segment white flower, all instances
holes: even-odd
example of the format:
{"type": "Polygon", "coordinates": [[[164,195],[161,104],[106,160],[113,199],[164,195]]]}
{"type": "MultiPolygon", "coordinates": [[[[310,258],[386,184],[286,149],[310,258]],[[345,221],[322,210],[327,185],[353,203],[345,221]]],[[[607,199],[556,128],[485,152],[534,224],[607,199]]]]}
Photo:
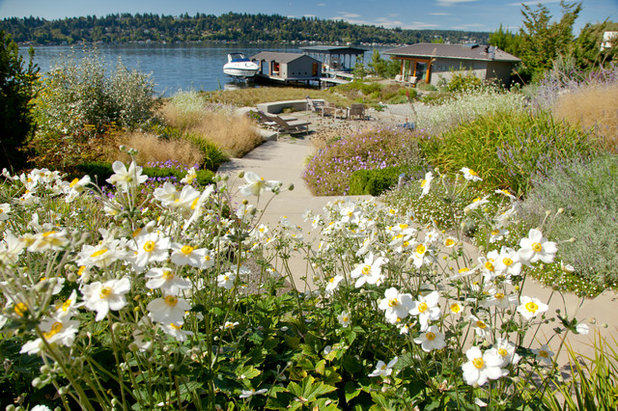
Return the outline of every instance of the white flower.
{"type": "Polygon", "coordinates": [[[220,327],[224,330],[228,329],[232,329],[239,325],[239,322],[234,322],[226,321],[223,326],[220,327]]]}
{"type": "Polygon", "coordinates": [[[425,196],[430,190],[431,183],[433,179],[433,175],[431,171],[430,171],[425,174],[424,180],[423,178],[420,183],[420,187],[422,188],[422,192],[421,197],[425,196]]]}
{"type": "Polygon", "coordinates": [[[421,347],[425,352],[429,352],[435,349],[439,350],[445,347],[446,343],[444,339],[444,335],[439,330],[437,326],[431,325],[425,333],[423,333],[418,337],[414,339],[414,342],[421,345],[421,347]]]}
{"type": "Polygon", "coordinates": [[[144,182],[149,178],[141,174],[142,170],[142,167],[138,166],[132,161],[127,170],[125,164],[119,161],[115,161],[112,165],[113,170],[115,173],[110,178],[105,181],[116,186],[121,191],[128,192],[130,187],[135,187],[144,182]]]}
{"type": "Polygon", "coordinates": [[[430,249],[423,243],[418,243],[415,248],[411,256],[414,263],[415,267],[420,268],[423,264],[431,263],[431,256],[429,253],[430,249]]]}
{"type": "Polygon", "coordinates": [[[166,295],[165,297],[152,300],[147,306],[150,316],[153,321],[169,324],[169,323],[182,324],[185,312],[191,309],[191,307],[185,299],[177,297],[173,295],[166,295]]]}
{"type": "Polygon", "coordinates": [[[577,334],[586,335],[589,333],[589,327],[587,324],[583,323],[578,323],[576,326],[576,330],[577,334]]]}
{"type": "Polygon", "coordinates": [[[511,343],[507,340],[499,338],[496,343],[491,349],[487,350],[488,353],[495,355],[502,359],[502,363],[499,367],[504,367],[510,364],[517,364],[521,358],[516,352],[516,347],[511,343]]]}
{"type": "Polygon", "coordinates": [[[329,278],[325,290],[327,295],[331,295],[338,287],[339,283],[345,278],[342,275],[338,274],[333,277],[329,278]]]}
{"type": "Polygon", "coordinates": [[[548,241],[538,229],[530,229],[527,237],[521,239],[519,244],[521,248],[518,252],[518,254],[522,262],[534,263],[540,260],[545,263],[549,263],[553,262],[555,254],[557,251],[557,247],[555,242],[548,241]]]}
{"type": "Polygon", "coordinates": [[[150,263],[155,262],[162,262],[167,260],[170,246],[170,239],[161,235],[157,232],[153,232],[144,235],[140,235],[137,239],[137,254],[135,258],[135,263],[138,268],[143,268],[150,263]]]}
{"type": "Polygon", "coordinates": [[[345,311],[342,311],[337,317],[339,323],[345,328],[349,326],[351,321],[350,320],[350,316],[349,312],[345,311]]]}
{"type": "Polygon", "coordinates": [[[172,270],[163,266],[162,268],[152,268],[145,275],[148,280],[145,285],[151,289],[161,289],[166,294],[176,295],[180,294],[181,290],[186,290],[191,289],[192,286],[190,280],[176,276],[172,270]]]}
{"type": "Polygon", "coordinates": [[[484,321],[473,315],[470,315],[469,319],[471,320],[471,323],[474,328],[476,335],[482,338],[486,339],[489,335],[490,328],[485,321],[484,321]]]}
{"type": "Polygon", "coordinates": [[[522,296],[520,300],[520,304],[517,308],[517,312],[519,312],[527,321],[538,315],[548,310],[548,305],[542,303],[539,299],[532,297],[522,296]]]}
{"type": "Polygon", "coordinates": [[[183,184],[187,184],[189,185],[193,183],[193,182],[197,177],[197,170],[194,168],[196,167],[192,167],[187,171],[186,175],[179,181],[183,184]]]}
{"type": "Polygon", "coordinates": [[[188,244],[184,244],[174,243],[172,248],[172,252],[170,258],[173,263],[179,266],[188,265],[198,268],[202,266],[204,258],[205,258],[207,251],[206,249],[196,249],[188,244]]]}
{"type": "Polygon", "coordinates": [[[173,337],[178,341],[182,342],[186,340],[188,336],[193,335],[193,332],[184,330],[182,328],[183,323],[177,323],[171,322],[169,323],[163,323],[162,328],[165,333],[173,337]]]}
{"type": "Polygon", "coordinates": [[[471,204],[470,204],[464,208],[464,212],[466,213],[480,207],[481,205],[489,203],[488,196],[486,196],[482,198],[481,197],[477,197],[473,199],[471,204]]]}
{"type": "Polygon", "coordinates": [[[386,377],[390,376],[392,373],[392,369],[397,362],[399,357],[395,357],[387,364],[386,365],[383,361],[379,360],[374,371],[367,376],[371,377],[375,377],[379,376],[386,377]]]}
{"type": "Polygon", "coordinates": [[[247,390],[241,390],[241,396],[240,394],[239,398],[249,398],[255,395],[259,395],[264,394],[269,390],[265,389],[261,389],[256,391],[256,390],[252,388],[253,389],[247,390]]]}
{"type": "Polygon", "coordinates": [[[350,274],[352,278],[356,278],[355,287],[358,288],[362,287],[365,283],[370,284],[377,284],[382,281],[381,266],[387,261],[382,257],[374,258],[374,253],[369,253],[365,258],[364,263],[357,265],[350,274]]]}
{"type": "Polygon", "coordinates": [[[516,197],[511,193],[507,190],[503,189],[497,189],[494,191],[496,194],[500,194],[503,195],[507,197],[511,200],[513,201],[516,200],[516,197]]]}
{"type": "Polygon", "coordinates": [[[30,409],[30,411],[51,411],[51,409],[45,405],[37,405],[30,409]]]}
{"type": "MultiPolygon", "coordinates": [[[[42,321],[40,325],[40,329],[46,341],[50,344],[57,343],[69,347],[72,345],[76,335],[79,330],[79,321],[70,319],[68,316],[64,318],[48,318],[42,321]]],[[[38,354],[43,349],[45,345],[41,337],[34,340],[26,342],[21,348],[20,353],[26,353],[30,355],[38,354]]]]}
{"type": "Polygon", "coordinates": [[[495,260],[495,267],[497,271],[506,275],[507,276],[515,276],[520,275],[521,271],[522,264],[519,257],[519,253],[516,252],[510,248],[502,247],[500,253],[495,260]]]}
{"type": "Polygon", "coordinates": [[[77,295],[76,290],[73,290],[68,298],[64,302],[58,301],[55,305],[56,308],[55,317],[61,319],[69,318],[76,313],[76,309],[82,306],[84,303],[77,303],[77,295]]]}
{"type": "Polygon", "coordinates": [[[67,234],[66,230],[58,231],[52,230],[41,233],[37,233],[29,240],[30,244],[28,247],[28,251],[33,252],[43,252],[49,250],[60,250],[64,247],[69,244],[69,239],[67,238],[67,234]]]}
{"type": "Polygon", "coordinates": [[[244,178],[247,184],[239,188],[240,193],[245,196],[259,196],[265,191],[275,191],[281,186],[281,182],[270,180],[265,182],[264,178],[258,176],[256,173],[250,171],[244,173],[244,178]]]}
{"type": "Polygon", "coordinates": [[[482,180],[475,171],[469,168],[465,167],[463,167],[460,171],[462,172],[465,179],[471,181],[482,181],[482,180]]]}
{"type": "Polygon", "coordinates": [[[236,276],[232,273],[230,272],[226,272],[226,273],[218,275],[217,279],[217,283],[218,287],[224,288],[228,290],[232,288],[233,287],[236,276]]]}
{"type": "Polygon", "coordinates": [[[536,356],[536,360],[547,364],[551,364],[552,362],[552,358],[554,354],[549,348],[547,344],[543,344],[539,349],[534,349],[532,350],[533,352],[536,356]]]}
{"type": "Polygon", "coordinates": [[[11,208],[10,204],[6,203],[2,203],[1,205],[0,203],[0,221],[5,221],[9,219],[9,213],[11,212],[11,208]]]}
{"type": "Polygon", "coordinates": [[[483,354],[478,346],[474,346],[466,351],[466,355],[469,361],[462,365],[463,376],[467,384],[482,386],[490,379],[494,380],[502,377],[508,375],[508,370],[501,369],[501,365],[503,362],[503,358],[488,350],[483,354]]]}
{"type": "Polygon", "coordinates": [[[437,320],[440,316],[440,309],[438,306],[439,294],[437,291],[433,291],[426,296],[419,295],[419,299],[413,303],[415,303],[413,307],[410,311],[410,314],[418,316],[418,319],[421,326],[421,331],[426,331],[428,328],[428,322],[431,320],[437,320]]]}
{"type": "Polygon", "coordinates": [[[516,305],[518,300],[516,295],[512,294],[508,295],[502,292],[495,289],[491,289],[487,291],[489,297],[485,300],[481,301],[480,304],[483,307],[490,307],[494,306],[503,309],[509,308],[512,305],[516,305]]]}
{"type": "Polygon", "coordinates": [[[178,193],[175,185],[169,182],[165,182],[162,186],[158,187],[154,190],[153,194],[156,199],[161,202],[163,206],[168,207],[175,202],[178,198],[178,193]]]}
{"type": "Polygon", "coordinates": [[[392,287],[384,291],[385,298],[379,301],[378,308],[385,311],[385,317],[389,323],[394,324],[407,317],[410,311],[414,306],[414,302],[411,295],[406,293],[399,293],[397,289],[392,287]]]}
{"type": "Polygon", "coordinates": [[[98,312],[94,321],[100,321],[106,316],[109,310],[118,311],[127,305],[125,294],[130,291],[130,280],[125,277],[119,280],[110,280],[104,283],[96,282],[83,286],[82,290],[85,300],[85,307],[89,309],[98,312]]]}

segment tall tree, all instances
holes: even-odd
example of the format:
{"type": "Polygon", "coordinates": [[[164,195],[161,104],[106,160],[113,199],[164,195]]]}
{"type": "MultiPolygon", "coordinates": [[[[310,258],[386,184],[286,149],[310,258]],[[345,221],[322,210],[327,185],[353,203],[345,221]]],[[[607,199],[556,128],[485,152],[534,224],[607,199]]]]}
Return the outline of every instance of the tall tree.
{"type": "Polygon", "coordinates": [[[35,123],[32,113],[32,101],[36,94],[35,84],[37,80],[38,68],[32,62],[34,51],[30,48],[30,61],[26,67],[22,58],[19,54],[18,47],[9,35],[0,30],[0,168],[7,168],[15,172],[26,165],[26,154],[20,150],[27,139],[35,131],[35,123]]]}

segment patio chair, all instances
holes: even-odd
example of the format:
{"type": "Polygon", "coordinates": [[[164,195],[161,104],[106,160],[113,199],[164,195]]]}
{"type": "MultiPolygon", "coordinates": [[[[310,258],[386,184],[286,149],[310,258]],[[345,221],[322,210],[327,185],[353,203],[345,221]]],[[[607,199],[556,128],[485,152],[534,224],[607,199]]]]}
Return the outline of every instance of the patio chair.
{"type": "Polygon", "coordinates": [[[324,103],[323,101],[317,101],[312,99],[308,96],[306,96],[307,104],[307,111],[311,111],[313,112],[320,113],[324,103]]]}
{"type": "Polygon", "coordinates": [[[306,133],[309,131],[308,126],[312,123],[304,121],[287,121],[278,116],[273,116],[272,119],[275,123],[276,130],[279,134],[284,133],[294,134],[297,133],[306,133]]]}
{"type": "Polygon", "coordinates": [[[337,112],[337,108],[335,104],[330,102],[325,102],[323,106],[322,105],[321,114],[323,116],[330,115],[335,116],[337,112]]]}
{"type": "Polygon", "coordinates": [[[348,115],[350,119],[352,119],[356,116],[360,119],[366,119],[365,108],[364,104],[360,103],[352,103],[349,109],[349,113],[348,115]]]}
{"type": "MultiPolygon", "coordinates": [[[[259,110],[255,113],[257,113],[258,121],[262,126],[273,129],[277,129],[278,127],[274,119],[277,116],[269,115],[260,110],[259,110]]],[[[279,117],[286,121],[288,122],[297,120],[297,118],[291,117],[279,117]]]]}

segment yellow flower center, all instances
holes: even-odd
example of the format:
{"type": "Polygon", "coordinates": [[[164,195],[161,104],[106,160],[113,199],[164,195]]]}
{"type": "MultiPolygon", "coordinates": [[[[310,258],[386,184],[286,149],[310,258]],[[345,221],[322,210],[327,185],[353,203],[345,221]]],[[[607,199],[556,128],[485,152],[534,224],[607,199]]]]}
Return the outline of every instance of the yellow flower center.
{"type": "Polygon", "coordinates": [[[416,248],[416,253],[419,254],[424,254],[426,252],[426,248],[423,244],[419,244],[416,248]]]}
{"type": "Polygon", "coordinates": [[[48,332],[43,333],[43,334],[46,340],[50,338],[62,330],[63,326],[64,325],[60,322],[54,322],[49,332],[48,332]]]}
{"type": "Polygon", "coordinates": [[[86,270],[86,266],[80,266],[77,273],[79,277],[80,276],[81,277],[85,271],[86,270]]]}
{"type": "Polygon", "coordinates": [[[487,261],[484,266],[488,271],[493,272],[495,269],[494,265],[489,261],[487,261]]]}
{"type": "Polygon", "coordinates": [[[400,304],[397,298],[390,298],[388,302],[389,307],[394,307],[400,304]]]}
{"type": "Polygon", "coordinates": [[[332,276],[329,280],[330,283],[334,283],[335,278],[333,277],[332,276]]]}
{"type": "Polygon", "coordinates": [[[170,323],[170,327],[175,328],[173,329],[179,330],[181,329],[182,325],[177,325],[173,323],[170,323]]]}
{"type": "Polygon", "coordinates": [[[108,249],[103,249],[93,252],[90,257],[95,258],[100,256],[108,252],[108,249]]]}
{"type": "Polygon", "coordinates": [[[457,303],[453,303],[450,307],[450,308],[453,313],[457,313],[461,311],[461,306],[457,303]]]}
{"type": "Polygon", "coordinates": [[[17,315],[21,317],[25,316],[24,315],[28,310],[27,306],[24,303],[20,302],[15,305],[14,310],[17,315]]]}
{"type": "Polygon", "coordinates": [[[49,231],[44,233],[41,235],[45,238],[54,234],[56,234],[56,231],[49,231]]]}
{"type": "Polygon", "coordinates": [[[477,176],[478,175],[477,172],[473,171],[475,170],[469,169],[469,174],[473,176],[477,176]]]}
{"type": "Polygon", "coordinates": [[[199,200],[199,196],[198,198],[194,199],[190,206],[191,210],[195,210],[195,209],[197,206],[199,200]]]}
{"type": "Polygon", "coordinates": [[[409,247],[410,243],[407,241],[405,241],[402,243],[402,247],[405,248],[409,247]]]}
{"type": "Polygon", "coordinates": [[[425,302],[421,302],[418,306],[418,311],[421,313],[425,312],[428,308],[428,306],[425,302]]]}
{"type": "Polygon", "coordinates": [[[147,241],[144,245],[143,247],[144,251],[149,252],[155,251],[154,250],[156,245],[154,241],[147,241]]]}
{"type": "Polygon", "coordinates": [[[61,307],[62,311],[67,312],[70,307],[72,303],[72,301],[71,299],[67,299],[62,305],[61,307]]]}
{"type": "Polygon", "coordinates": [[[113,291],[111,287],[110,287],[105,286],[101,288],[100,294],[100,298],[103,299],[107,298],[112,292],[113,291]]]}
{"type": "Polygon", "coordinates": [[[427,180],[425,179],[424,178],[421,182],[421,188],[424,188],[427,183],[427,180]]]}
{"type": "Polygon", "coordinates": [[[487,326],[483,321],[479,320],[476,323],[476,325],[478,328],[485,329],[487,326]]]}
{"type": "Polygon", "coordinates": [[[464,273],[469,271],[469,268],[465,267],[464,267],[458,270],[459,275],[460,274],[464,273]]]}
{"type": "Polygon", "coordinates": [[[436,335],[432,332],[427,332],[426,335],[426,339],[430,341],[433,341],[436,337],[436,335]]]}
{"type": "Polygon", "coordinates": [[[408,224],[399,224],[399,228],[402,230],[406,229],[408,228],[408,224]]]}
{"type": "Polygon", "coordinates": [[[501,348],[499,349],[498,350],[498,354],[503,357],[506,357],[508,355],[508,351],[506,349],[502,348],[501,348]]]}
{"type": "Polygon", "coordinates": [[[476,198],[471,201],[474,203],[479,201],[482,199],[479,197],[476,198]]]}
{"type": "Polygon", "coordinates": [[[548,352],[544,350],[540,350],[538,354],[541,357],[545,358],[549,358],[549,354],[548,352]]]}
{"type": "Polygon", "coordinates": [[[141,233],[142,229],[143,228],[137,228],[137,229],[133,231],[132,236],[134,238],[136,237],[141,233]]]}
{"type": "Polygon", "coordinates": [[[531,301],[527,303],[526,302],[525,308],[530,312],[535,313],[538,309],[539,308],[537,304],[531,301]]]}
{"type": "Polygon", "coordinates": [[[450,238],[445,240],[445,244],[446,246],[450,246],[454,245],[455,241],[454,240],[450,238]]]}
{"type": "Polygon", "coordinates": [[[503,262],[505,266],[511,266],[513,264],[513,260],[510,258],[507,257],[503,259],[503,262]]]}
{"type": "Polygon", "coordinates": [[[495,236],[499,234],[501,232],[498,230],[492,230],[491,233],[492,236],[495,236]]]}
{"type": "Polygon", "coordinates": [[[73,179],[69,185],[71,188],[75,186],[79,181],[79,180],[80,179],[77,178],[73,179]]]}
{"type": "Polygon", "coordinates": [[[495,298],[499,300],[503,299],[505,296],[505,294],[498,292],[500,293],[496,293],[495,296],[495,298]]]}
{"type": "Polygon", "coordinates": [[[537,242],[533,243],[532,244],[532,249],[536,252],[541,252],[542,250],[543,249],[541,244],[537,242]]]}
{"type": "Polygon", "coordinates": [[[162,276],[165,280],[170,280],[174,278],[174,274],[170,271],[168,270],[164,270],[162,276]]]}
{"type": "Polygon", "coordinates": [[[194,249],[194,248],[188,245],[184,245],[181,249],[180,251],[185,255],[188,255],[192,253],[194,249]]]}
{"type": "Polygon", "coordinates": [[[349,318],[348,316],[344,316],[343,318],[342,316],[342,322],[346,323],[349,322],[349,318]]]}
{"type": "Polygon", "coordinates": [[[367,275],[369,274],[371,270],[371,266],[369,265],[365,265],[362,269],[362,273],[363,275],[367,275]]]}
{"type": "Polygon", "coordinates": [[[167,305],[171,307],[175,307],[178,301],[177,297],[170,295],[169,295],[165,297],[164,300],[167,305]]]}
{"type": "Polygon", "coordinates": [[[478,369],[480,369],[484,367],[484,362],[482,358],[480,357],[472,360],[473,365],[478,369]]]}

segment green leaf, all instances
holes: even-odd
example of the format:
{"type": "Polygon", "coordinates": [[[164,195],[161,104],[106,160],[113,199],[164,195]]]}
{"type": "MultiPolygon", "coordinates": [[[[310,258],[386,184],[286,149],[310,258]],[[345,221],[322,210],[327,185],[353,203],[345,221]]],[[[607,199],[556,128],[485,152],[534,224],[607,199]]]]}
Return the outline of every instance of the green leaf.
{"type": "Polygon", "coordinates": [[[361,389],[357,387],[356,386],[353,382],[349,381],[345,384],[344,389],[345,397],[347,402],[348,402],[359,395],[361,391],[361,389]]]}

